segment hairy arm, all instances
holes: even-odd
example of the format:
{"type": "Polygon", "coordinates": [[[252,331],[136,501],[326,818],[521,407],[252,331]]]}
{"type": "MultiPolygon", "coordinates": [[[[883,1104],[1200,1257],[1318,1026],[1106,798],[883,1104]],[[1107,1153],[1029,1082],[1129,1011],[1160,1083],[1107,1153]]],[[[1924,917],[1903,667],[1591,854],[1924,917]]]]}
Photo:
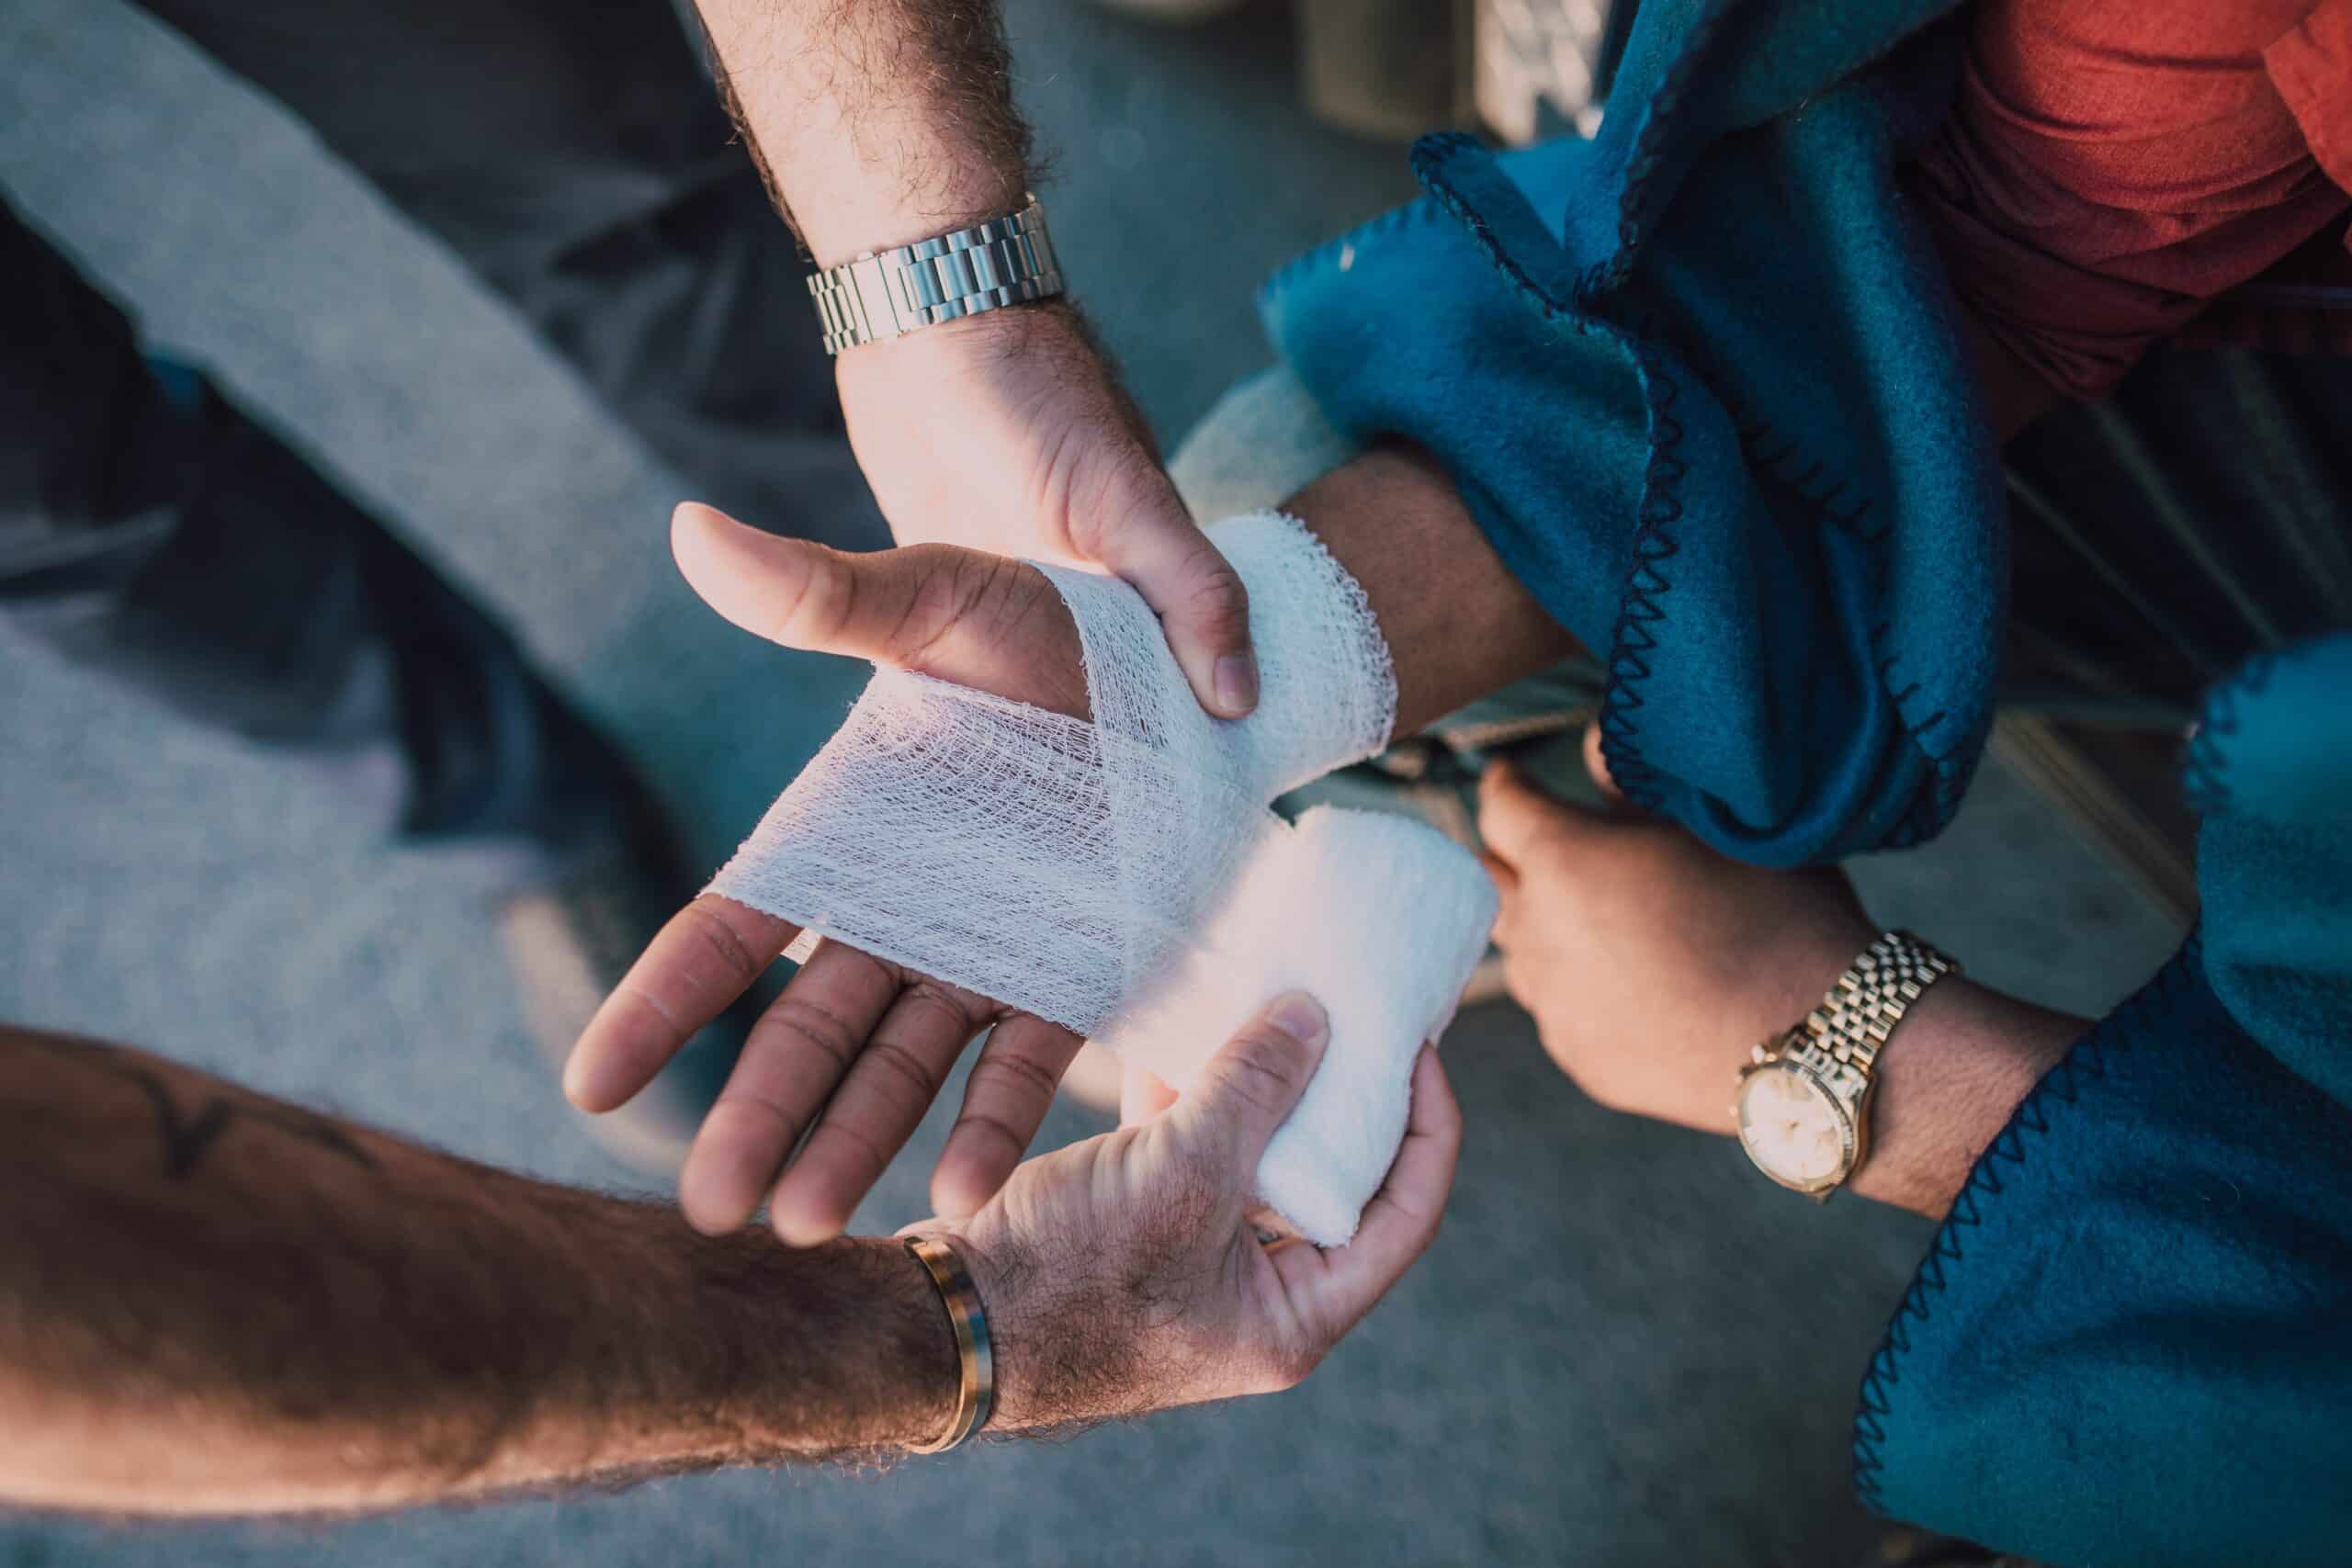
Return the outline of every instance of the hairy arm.
{"type": "MultiPolygon", "coordinates": [[[[246,1091],[140,1052],[0,1025],[0,1503],[103,1512],[187,1515],[360,1509],[726,1465],[884,1454],[936,1438],[948,1427],[959,1366],[936,1288],[898,1241],[839,1240],[797,1251],[753,1234],[697,1237],[665,1211],[528,1180],[246,1091]]],[[[995,1348],[995,1432],[1019,1434],[1286,1387],[1306,1375],[1429,1245],[1451,1182],[1461,1123],[1432,1052],[1417,1063],[1404,1147],[1349,1247],[1260,1246],[1249,1196],[1264,1146],[1304,1092],[1328,1033],[1319,1007],[1291,997],[1226,1042],[1182,1112],[1074,1145],[1023,1165],[1004,1194],[959,1226],[924,1225],[954,1241],[978,1283],[995,1348]]]]}
{"type": "Polygon", "coordinates": [[[994,0],[697,0],[723,91],[777,205],[822,266],[864,252],[913,242],[1018,208],[1029,179],[1030,137],[1012,105],[1008,53],[994,0]]]}
{"type": "Polygon", "coordinates": [[[704,1467],[861,1453],[922,1442],[945,1428],[953,1404],[956,1356],[933,1286],[896,1241],[846,1240],[796,1253],[760,1236],[697,1237],[669,1211],[528,1180],[260,1096],[141,1052],[0,1027],[0,1497],[36,1506],[175,1514],[358,1508],[704,1467]]]}
{"type": "MultiPolygon", "coordinates": [[[[1158,614],[1193,691],[1207,711],[1230,718],[1250,713],[1258,697],[1245,590],[1221,556],[1201,536],[1161,467],[1150,433],[1074,308],[1058,299],[985,311],[845,351],[835,367],[849,441],[898,541],[954,543],[1002,554],[1099,565],[1133,584],[1158,614]]],[[[1030,137],[1013,105],[1008,51],[993,0],[698,0],[725,95],[774,197],[820,266],[928,238],[1019,209],[1031,182],[1030,137]]]]}

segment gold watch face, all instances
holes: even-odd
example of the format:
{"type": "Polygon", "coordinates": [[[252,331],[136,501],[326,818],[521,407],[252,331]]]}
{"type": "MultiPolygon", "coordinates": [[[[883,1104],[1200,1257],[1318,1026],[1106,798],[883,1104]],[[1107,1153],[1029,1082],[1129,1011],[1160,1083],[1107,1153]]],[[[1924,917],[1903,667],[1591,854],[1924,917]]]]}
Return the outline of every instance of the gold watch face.
{"type": "Polygon", "coordinates": [[[1842,1104],[1815,1075],[1795,1064],[1777,1061],[1750,1070],[1741,1081],[1736,1104],[1739,1137],[1751,1158],[1772,1180],[1803,1192],[1822,1191],[1835,1185],[1847,1174],[1855,1155],[1854,1125],[1842,1104]]]}

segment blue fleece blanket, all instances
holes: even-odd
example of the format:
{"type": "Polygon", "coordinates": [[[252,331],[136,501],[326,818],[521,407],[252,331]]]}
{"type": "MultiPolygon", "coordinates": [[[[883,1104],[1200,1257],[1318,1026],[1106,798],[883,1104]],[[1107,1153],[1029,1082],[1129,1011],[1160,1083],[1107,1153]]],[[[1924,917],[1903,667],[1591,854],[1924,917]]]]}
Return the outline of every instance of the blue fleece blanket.
{"type": "Polygon", "coordinates": [[[1853,1448],[1859,1490],[1886,1513],[2063,1564],[2340,1564],[2352,1561],[2352,636],[2266,656],[2210,700],[2188,768],[2191,797],[2203,810],[2199,847],[2199,931],[2150,986],[2091,1032],[2030,1096],[1974,1168],[1865,1374],[1853,1448]]]}
{"type": "MultiPolygon", "coordinates": [[[[1410,438],[1441,457],[1504,561],[1608,667],[1603,749],[1629,795],[1736,857],[1785,865],[1919,840],[1949,820],[1988,732],[2004,601],[2004,515],[1994,446],[1963,363],[1956,308],[1893,173],[1949,107],[1957,40],[1941,0],[1645,0],[1600,136],[1497,156],[1457,136],[1426,140],[1413,156],[1428,196],[1308,254],[1267,283],[1261,308],[1277,346],[1336,425],[1354,439],[1410,438]]],[[[2031,1096],[1973,1174],[1867,1372],[1854,1450],[1861,1494],[1888,1513],[2053,1562],[2352,1562],[2352,637],[2267,660],[2214,699],[2189,781],[2203,808],[2200,934],[2143,994],[2097,1028],[2031,1096]]]]}
{"type": "Polygon", "coordinates": [[[1359,440],[1408,436],[1443,460],[1504,561],[1609,669],[1603,746],[1626,793],[1732,854],[1788,865],[1924,839],[1950,819],[1988,730],[2006,576],[1996,451],[1961,355],[1959,318],[1930,246],[1894,193],[1894,166],[1942,117],[1955,81],[1950,29],[1928,25],[1949,0],[1728,5],[1716,0],[1646,0],[1598,140],[1563,140],[1498,158],[1461,136],[1425,140],[1413,157],[1430,196],[1310,253],[1265,285],[1261,309],[1276,345],[1338,427],[1359,440]]]}

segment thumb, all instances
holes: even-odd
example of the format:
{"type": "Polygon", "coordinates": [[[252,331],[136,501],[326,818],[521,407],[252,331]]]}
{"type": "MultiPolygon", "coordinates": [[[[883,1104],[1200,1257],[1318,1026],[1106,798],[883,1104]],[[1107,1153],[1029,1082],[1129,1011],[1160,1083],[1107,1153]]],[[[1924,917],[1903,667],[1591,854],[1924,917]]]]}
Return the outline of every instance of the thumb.
{"type": "Polygon", "coordinates": [[[711,608],[736,626],[786,647],[894,663],[921,645],[904,627],[922,591],[923,560],[910,549],[852,554],[752,528],[708,506],[688,502],[675,508],[672,528],[673,555],[687,581],[711,608]]]}
{"type": "Polygon", "coordinates": [[[1322,1006],[1303,991],[1280,996],[1245,1025],[1213,1056],[1192,1089],[1167,1115],[1178,1137],[1213,1152],[1221,1163],[1245,1179],[1252,1175],[1269,1141],[1297,1103],[1316,1071],[1329,1037],[1329,1021],[1322,1006]]]}
{"type": "Polygon", "coordinates": [[[1236,570],[1186,511],[1156,463],[1141,502],[1104,512],[1073,529],[1073,547],[1085,558],[1130,583],[1160,619],[1170,647],[1202,707],[1217,717],[1240,718],[1256,709],[1260,679],[1251,643],[1247,590],[1236,570]]]}
{"type": "Polygon", "coordinates": [[[719,615],[745,630],[788,648],[848,657],[907,670],[1082,717],[1088,715],[1076,625],[1042,573],[1012,558],[945,545],[922,545],[854,554],[751,528],[706,505],[687,502],[673,513],[673,553],[687,582],[719,615]]]}

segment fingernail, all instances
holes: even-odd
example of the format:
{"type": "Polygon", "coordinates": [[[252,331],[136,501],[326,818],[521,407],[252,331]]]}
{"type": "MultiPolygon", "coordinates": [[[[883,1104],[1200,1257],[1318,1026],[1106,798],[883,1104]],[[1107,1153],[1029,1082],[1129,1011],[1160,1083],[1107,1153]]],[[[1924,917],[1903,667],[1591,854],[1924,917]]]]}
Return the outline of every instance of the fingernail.
{"type": "Polygon", "coordinates": [[[1328,1031],[1328,1020],[1324,1010],[1316,999],[1303,992],[1294,992],[1278,998],[1270,1009],[1269,1021],[1277,1029],[1303,1043],[1312,1044],[1320,1043],[1328,1031]]]}
{"type": "Polygon", "coordinates": [[[1259,691],[1258,672],[1253,654],[1226,655],[1217,660],[1214,671],[1216,694],[1220,706],[1231,715],[1239,716],[1254,707],[1259,691]]]}

